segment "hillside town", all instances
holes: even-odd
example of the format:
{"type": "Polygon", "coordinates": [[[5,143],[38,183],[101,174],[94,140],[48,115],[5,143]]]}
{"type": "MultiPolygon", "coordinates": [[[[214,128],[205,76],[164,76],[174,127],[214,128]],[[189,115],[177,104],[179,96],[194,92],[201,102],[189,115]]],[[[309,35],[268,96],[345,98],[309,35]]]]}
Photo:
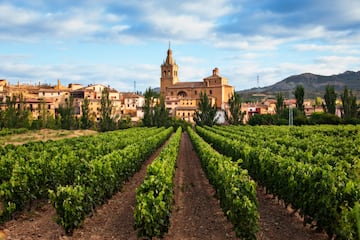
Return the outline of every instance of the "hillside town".
{"type": "MultiPolygon", "coordinates": [[[[141,94],[133,92],[122,92],[108,86],[100,84],[91,84],[86,86],[76,83],[72,83],[67,86],[62,85],[59,78],[56,85],[41,84],[40,82],[36,85],[21,84],[19,81],[17,84],[11,84],[5,79],[0,79],[0,104],[1,110],[5,110],[8,106],[7,100],[13,99],[18,109],[22,105],[31,112],[32,119],[39,119],[45,108],[49,116],[58,116],[60,107],[67,104],[68,99],[71,97],[74,117],[78,119],[83,115],[82,107],[86,98],[88,102],[88,115],[92,122],[99,122],[101,113],[101,100],[104,89],[108,90],[108,97],[111,102],[111,118],[116,121],[126,118],[130,119],[133,124],[141,122],[144,116],[144,111],[145,97],[141,94]]],[[[206,93],[212,105],[216,106],[218,123],[222,124],[226,123],[225,116],[225,112],[229,112],[229,100],[235,91],[234,87],[230,85],[228,79],[220,75],[220,69],[214,68],[210,76],[204,77],[202,81],[192,82],[180,81],[178,76],[179,68],[172,54],[172,50],[169,45],[167,52],[166,59],[161,66],[160,79],[160,96],[163,96],[165,100],[165,105],[170,117],[183,120],[194,125],[194,116],[196,111],[199,111],[199,103],[201,100],[200,93],[206,93]]],[[[276,97],[258,93],[253,95],[253,100],[241,102],[241,110],[243,117],[242,122],[247,123],[253,115],[276,114],[276,107],[277,101],[276,97]]],[[[324,112],[323,100],[320,98],[316,99],[305,99],[303,103],[305,116],[307,117],[316,112],[324,112]]],[[[283,104],[285,108],[296,108],[296,98],[293,99],[284,99],[283,104]]],[[[342,109],[341,105],[337,103],[335,114],[340,117],[342,109]]]]}

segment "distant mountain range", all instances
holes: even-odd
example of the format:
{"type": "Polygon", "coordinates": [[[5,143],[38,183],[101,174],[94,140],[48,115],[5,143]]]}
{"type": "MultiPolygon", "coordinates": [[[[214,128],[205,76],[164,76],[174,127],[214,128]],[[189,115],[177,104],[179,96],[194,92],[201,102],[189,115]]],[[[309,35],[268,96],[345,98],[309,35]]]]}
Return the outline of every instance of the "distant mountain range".
{"type": "Polygon", "coordinates": [[[314,98],[318,96],[323,97],[325,93],[325,89],[327,85],[331,85],[335,87],[335,90],[339,95],[343,90],[346,85],[350,89],[351,89],[358,99],[360,98],[360,71],[356,72],[352,71],[347,71],[340,74],[335,75],[327,76],[318,75],[310,73],[305,73],[298,75],[291,76],[285,79],[270,86],[263,87],[259,88],[254,88],[246,90],[237,91],[243,98],[247,98],[252,96],[254,94],[258,94],[275,95],[280,92],[287,98],[291,94],[293,98],[293,93],[297,85],[303,85],[305,93],[305,98],[314,98]]]}

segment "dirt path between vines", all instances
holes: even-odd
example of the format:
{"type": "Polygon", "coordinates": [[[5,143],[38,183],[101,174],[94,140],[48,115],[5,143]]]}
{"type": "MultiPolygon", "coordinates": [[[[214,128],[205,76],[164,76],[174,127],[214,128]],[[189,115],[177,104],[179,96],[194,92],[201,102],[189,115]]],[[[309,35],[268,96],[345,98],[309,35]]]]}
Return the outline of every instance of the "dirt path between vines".
{"type": "MultiPolygon", "coordinates": [[[[13,220],[0,227],[0,240],[33,240],[37,239],[56,240],[85,239],[91,240],[114,239],[137,239],[137,234],[133,227],[133,211],[135,204],[135,189],[142,183],[146,173],[146,167],[159,153],[160,149],[148,159],[139,172],[134,175],[123,187],[121,191],[113,196],[107,203],[99,207],[92,217],[88,217],[81,228],[76,230],[72,236],[66,236],[63,230],[55,222],[56,213],[52,206],[46,202],[29,212],[22,213],[13,220]],[[1,239],[1,233],[6,233],[7,238],[1,239]]],[[[232,226],[226,219],[220,207],[219,201],[214,196],[215,192],[202,171],[198,157],[194,151],[187,133],[183,133],[181,141],[175,177],[175,203],[170,221],[171,225],[164,239],[236,239],[232,226]]],[[[324,240],[328,238],[325,234],[315,232],[307,227],[303,227],[301,219],[297,216],[292,214],[269,195],[264,194],[262,190],[258,190],[257,195],[259,203],[260,221],[259,220],[260,230],[257,236],[258,240],[324,240]]]]}
{"type": "Polygon", "coordinates": [[[215,193],[214,189],[209,183],[204,173],[201,168],[200,162],[197,155],[193,149],[191,142],[187,133],[183,133],[180,145],[179,154],[174,182],[175,184],[175,204],[170,221],[171,225],[169,229],[169,233],[164,238],[173,240],[188,239],[212,239],[216,240],[229,239],[235,239],[235,234],[232,229],[232,225],[228,222],[221,209],[219,201],[214,197],[215,193]]]}

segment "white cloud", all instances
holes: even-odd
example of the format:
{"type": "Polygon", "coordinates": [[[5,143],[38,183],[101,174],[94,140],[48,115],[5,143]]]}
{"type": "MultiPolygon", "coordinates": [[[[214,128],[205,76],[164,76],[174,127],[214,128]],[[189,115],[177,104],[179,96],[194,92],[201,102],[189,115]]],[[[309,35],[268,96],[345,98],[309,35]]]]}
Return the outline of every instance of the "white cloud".
{"type": "Polygon", "coordinates": [[[235,11],[236,7],[235,6],[230,4],[229,1],[225,0],[200,0],[196,1],[190,1],[186,2],[186,1],[181,5],[180,6],[184,11],[192,14],[201,16],[204,18],[214,19],[225,15],[235,11]]]}
{"type": "Polygon", "coordinates": [[[0,12],[3,12],[0,16],[0,26],[3,30],[0,34],[0,39],[4,40],[27,41],[35,40],[40,41],[45,39],[52,40],[56,38],[67,39],[89,39],[89,37],[94,39],[97,34],[106,35],[108,40],[110,35],[119,34],[130,27],[128,25],[123,23],[124,18],[120,15],[111,14],[106,12],[104,8],[90,8],[86,6],[75,8],[67,8],[62,11],[58,11],[43,13],[39,10],[28,10],[30,9],[16,7],[8,4],[0,4],[0,12]]]}
{"type": "Polygon", "coordinates": [[[14,27],[27,25],[29,23],[37,21],[40,19],[40,14],[36,12],[29,10],[18,8],[11,5],[5,4],[0,4],[0,13],[1,11],[0,18],[0,26],[10,26],[14,27]]]}
{"type": "Polygon", "coordinates": [[[286,41],[285,39],[280,39],[269,37],[259,35],[251,36],[244,36],[240,34],[229,34],[227,35],[223,35],[213,39],[214,43],[214,47],[219,48],[232,49],[252,51],[263,51],[276,50],[280,45],[286,41]]]}
{"type": "Polygon", "coordinates": [[[343,53],[352,54],[360,54],[360,50],[351,45],[345,45],[341,44],[337,45],[331,45],[309,44],[295,44],[293,48],[299,51],[308,51],[313,52],[311,51],[326,52],[340,53],[345,54],[343,53]]]}
{"type": "Polygon", "coordinates": [[[214,26],[214,23],[210,21],[204,20],[197,16],[187,15],[177,15],[175,16],[168,12],[164,10],[157,10],[155,15],[153,14],[146,16],[146,20],[148,20],[158,32],[162,35],[174,38],[180,40],[189,40],[202,39],[207,38],[211,31],[214,26]]]}
{"type": "Polygon", "coordinates": [[[66,85],[70,83],[77,83],[85,85],[97,83],[108,85],[120,91],[133,91],[134,85],[134,81],[136,81],[137,90],[143,91],[148,87],[155,87],[160,85],[160,74],[157,66],[146,64],[141,64],[132,66],[122,65],[107,65],[103,64],[75,65],[66,64],[54,65],[37,65],[13,63],[2,63],[0,66],[0,71],[3,75],[0,78],[3,79],[7,79],[10,83],[14,84],[18,82],[30,84],[47,83],[52,85],[56,84],[57,79],[61,80],[62,84],[66,85]],[[138,69],[142,69],[142,71],[137,71],[138,69]]]}

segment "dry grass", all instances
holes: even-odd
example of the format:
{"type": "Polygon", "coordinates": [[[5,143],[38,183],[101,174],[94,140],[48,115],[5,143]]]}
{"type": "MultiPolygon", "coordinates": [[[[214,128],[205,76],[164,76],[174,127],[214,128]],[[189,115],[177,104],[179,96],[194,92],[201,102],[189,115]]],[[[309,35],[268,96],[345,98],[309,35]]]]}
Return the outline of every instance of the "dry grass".
{"type": "Polygon", "coordinates": [[[33,141],[39,141],[56,140],[64,138],[68,138],[87,135],[95,134],[98,132],[91,130],[58,130],[46,129],[42,129],[40,130],[36,130],[25,132],[27,133],[9,135],[1,137],[0,138],[0,145],[12,144],[17,145],[22,144],[33,141]]]}

